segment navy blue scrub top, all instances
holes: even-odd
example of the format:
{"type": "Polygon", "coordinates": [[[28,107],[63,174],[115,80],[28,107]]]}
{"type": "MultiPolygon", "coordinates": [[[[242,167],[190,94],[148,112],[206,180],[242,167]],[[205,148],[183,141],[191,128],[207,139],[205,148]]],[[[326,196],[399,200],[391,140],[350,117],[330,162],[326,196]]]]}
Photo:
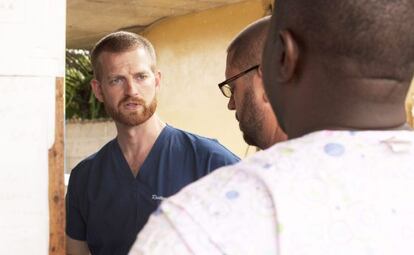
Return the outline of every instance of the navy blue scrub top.
{"type": "Polygon", "coordinates": [[[163,197],[171,196],[188,184],[204,176],[219,167],[237,162],[240,159],[216,141],[186,132],[167,125],[160,134],[140,169],[138,175],[134,177],[116,139],[109,142],[99,151],[81,162],[72,170],[70,178],[66,200],[66,210],[67,214],[66,231],[67,235],[73,239],[86,241],[92,254],[127,254],[135,239],[137,234],[144,226],[152,212],[156,210],[163,197]]]}

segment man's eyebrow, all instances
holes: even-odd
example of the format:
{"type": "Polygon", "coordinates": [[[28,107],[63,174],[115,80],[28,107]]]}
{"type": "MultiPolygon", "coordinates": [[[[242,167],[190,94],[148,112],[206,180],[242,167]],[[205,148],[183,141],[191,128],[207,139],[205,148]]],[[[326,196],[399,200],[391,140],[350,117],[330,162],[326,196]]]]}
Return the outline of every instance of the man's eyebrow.
{"type": "Polygon", "coordinates": [[[109,74],[105,77],[108,79],[118,78],[122,78],[123,76],[124,75],[114,74],[109,74]]]}
{"type": "Polygon", "coordinates": [[[139,71],[134,74],[136,75],[140,74],[138,75],[147,74],[150,72],[146,71],[139,71]]]}

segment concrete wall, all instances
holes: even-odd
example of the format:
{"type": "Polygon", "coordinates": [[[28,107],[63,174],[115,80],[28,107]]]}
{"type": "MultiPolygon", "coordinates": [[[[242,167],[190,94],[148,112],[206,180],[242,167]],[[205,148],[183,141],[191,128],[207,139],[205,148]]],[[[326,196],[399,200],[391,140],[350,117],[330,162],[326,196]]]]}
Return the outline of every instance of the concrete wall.
{"type": "Polygon", "coordinates": [[[105,144],[116,136],[116,131],[114,123],[111,121],[85,121],[81,122],[77,121],[67,121],[66,126],[65,153],[66,157],[65,166],[65,173],[69,173],[81,160],[90,155],[94,153],[105,144]]]}

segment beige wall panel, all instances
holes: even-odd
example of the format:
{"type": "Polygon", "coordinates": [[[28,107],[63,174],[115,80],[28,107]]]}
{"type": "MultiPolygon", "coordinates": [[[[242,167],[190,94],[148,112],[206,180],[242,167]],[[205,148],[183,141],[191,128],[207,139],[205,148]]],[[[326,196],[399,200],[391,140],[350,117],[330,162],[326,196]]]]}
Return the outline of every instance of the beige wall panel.
{"type": "Polygon", "coordinates": [[[408,94],[406,103],[407,115],[408,122],[413,128],[414,126],[414,77],[413,80],[412,79],[410,90],[408,94]]]}
{"type": "Polygon", "coordinates": [[[158,55],[158,66],[162,73],[162,81],[161,92],[159,96],[159,104],[158,113],[165,122],[179,128],[217,139],[235,153],[240,156],[244,156],[247,146],[244,142],[233,111],[227,110],[227,99],[223,97],[217,86],[220,81],[224,80],[226,49],[229,43],[236,34],[248,24],[264,16],[266,12],[262,0],[245,2],[202,12],[164,20],[153,25],[142,34],[154,44],[158,55]]]}

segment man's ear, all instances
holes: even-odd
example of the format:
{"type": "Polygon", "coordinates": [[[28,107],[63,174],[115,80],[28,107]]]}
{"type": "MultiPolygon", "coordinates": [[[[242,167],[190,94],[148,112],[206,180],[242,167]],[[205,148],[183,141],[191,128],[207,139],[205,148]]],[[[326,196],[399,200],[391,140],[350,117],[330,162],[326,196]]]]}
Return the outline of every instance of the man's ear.
{"type": "Polygon", "coordinates": [[[92,79],[91,82],[91,87],[93,92],[95,96],[98,100],[98,101],[103,102],[103,97],[101,85],[99,81],[95,79],[92,79]]]}
{"type": "Polygon", "coordinates": [[[158,69],[155,73],[155,82],[156,90],[158,91],[160,90],[161,82],[161,73],[158,69]]]}
{"type": "Polygon", "coordinates": [[[278,82],[286,82],[290,80],[294,77],[295,72],[297,69],[298,60],[299,56],[299,50],[298,45],[291,32],[287,30],[281,30],[279,33],[279,38],[280,42],[278,44],[279,60],[278,58],[279,63],[279,67],[277,78],[278,82]]]}

